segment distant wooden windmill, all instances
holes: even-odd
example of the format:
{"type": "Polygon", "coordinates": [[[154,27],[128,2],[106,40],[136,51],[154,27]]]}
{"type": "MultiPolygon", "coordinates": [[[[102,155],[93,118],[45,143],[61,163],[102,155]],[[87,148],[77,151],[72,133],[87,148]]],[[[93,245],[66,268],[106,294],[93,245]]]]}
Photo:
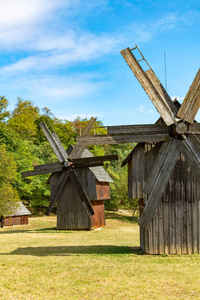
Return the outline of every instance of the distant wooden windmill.
{"type": "MultiPolygon", "coordinates": [[[[91,216],[95,213],[85,189],[76,171],[76,170],[81,169],[86,169],[98,166],[102,166],[104,161],[114,160],[118,159],[117,155],[111,155],[95,157],[87,157],[81,158],[82,153],[85,149],[85,145],[75,146],[69,155],[63,146],[56,133],[55,132],[51,133],[48,128],[45,122],[41,122],[40,126],[49,142],[59,161],[58,163],[53,163],[36,166],[34,166],[34,170],[30,171],[22,172],[22,177],[25,177],[37,175],[52,173],[56,174],[54,181],[53,188],[51,188],[50,203],[47,209],[46,214],[49,216],[52,209],[57,200],[59,199],[59,206],[62,201],[59,197],[63,194],[64,188],[66,191],[66,186],[67,182],[70,181],[70,187],[72,186],[78,196],[79,204],[77,201],[77,197],[75,197],[74,201],[76,201],[77,209],[78,211],[78,206],[83,205],[83,209],[79,215],[79,218],[83,218],[85,220],[79,220],[80,227],[78,224],[75,228],[59,228],[62,229],[91,229],[92,227],[91,216]]],[[[82,135],[87,135],[96,120],[92,117],[84,129],[82,135]]],[[[67,201],[73,204],[73,200],[74,199],[69,199],[69,194],[65,193],[67,194],[63,196],[67,207],[67,201]]],[[[75,207],[74,213],[72,212],[74,218],[77,216],[75,207]]],[[[63,220],[59,220],[58,224],[63,224],[63,220]]],[[[63,214],[59,214],[60,217],[63,218],[63,214]]],[[[62,209],[64,207],[62,202],[62,209]]],[[[68,184],[67,188],[69,188],[68,184]]]]}
{"type": "MultiPolygon", "coordinates": [[[[163,215],[167,213],[159,206],[167,184],[174,169],[180,154],[183,155],[187,164],[192,170],[198,181],[200,181],[200,142],[198,136],[200,133],[200,123],[193,122],[200,105],[200,69],[198,72],[180,108],[175,105],[149,65],[142,54],[138,47],[131,49],[128,48],[121,51],[122,55],[145,91],[161,116],[163,124],[116,126],[111,126],[107,127],[108,135],[83,137],[77,137],[77,144],[83,143],[87,145],[96,144],[111,144],[136,142],[140,143],[163,142],[158,152],[152,168],[146,181],[142,192],[144,196],[145,207],[140,219],[139,223],[142,229],[142,246],[145,251],[149,253],[165,253],[164,250],[153,251],[147,244],[152,238],[153,232],[148,230],[152,226],[155,215],[158,209],[163,210],[160,216],[160,225],[163,215]],[[134,50],[138,50],[142,56],[140,60],[136,59],[132,52],[134,50]],[[150,69],[144,71],[140,64],[141,60],[145,61],[150,69]]],[[[182,253],[196,252],[200,253],[200,246],[194,251],[192,243],[187,243],[189,249],[182,253]]],[[[200,245],[200,229],[197,229],[192,239],[194,243],[198,240],[200,245]]],[[[200,228],[200,212],[194,216],[194,222],[198,222],[198,228],[200,228]]],[[[159,231],[154,231],[155,235],[164,234],[164,228],[159,231]]],[[[179,227],[186,226],[180,221],[179,227]]],[[[179,212],[177,212],[176,218],[180,218],[179,212]]],[[[166,243],[170,243],[169,240],[162,239],[166,243]]],[[[174,230],[174,234],[177,235],[178,231],[174,230]]],[[[183,187],[177,185],[178,190],[183,187]]],[[[197,200],[199,205],[200,197],[197,200]]],[[[159,238],[156,242],[159,244],[159,238]]]]}

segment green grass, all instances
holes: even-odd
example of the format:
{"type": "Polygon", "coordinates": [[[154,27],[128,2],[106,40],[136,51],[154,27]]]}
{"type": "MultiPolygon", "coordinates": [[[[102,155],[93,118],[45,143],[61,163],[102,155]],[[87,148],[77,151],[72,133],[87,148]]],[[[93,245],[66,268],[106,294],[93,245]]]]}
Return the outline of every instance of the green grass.
{"type": "Polygon", "coordinates": [[[30,218],[30,225],[17,227],[0,229],[1,238],[0,249],[0,299],[128,299],[200,299],[200,255],[168,256],[156,256],[142,255],[139,248],[139,232],[137,223],[131,220],[130,216],[108,213],[107,218],[107,226],[101,230],[89,231],[56,231],[56,217],[44,217],[30,218]]]}

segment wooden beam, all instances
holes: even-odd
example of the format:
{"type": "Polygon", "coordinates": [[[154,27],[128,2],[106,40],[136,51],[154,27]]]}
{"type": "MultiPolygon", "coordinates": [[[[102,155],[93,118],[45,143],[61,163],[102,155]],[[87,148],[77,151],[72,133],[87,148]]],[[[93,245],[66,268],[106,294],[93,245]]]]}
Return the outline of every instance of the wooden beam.
{"type": "Polygon", "coordinates": [[[57,200],[63,188],[69,177],[69,173],[65,171],[63,171],[60,176],[58,181],[53,191],[50,196],[50,203],[46,211],[46,215],[49,216],[51,211],[57,200]]]}
{"type": "Polygon", "coordinates": [[[178,147],[180,140],[173,139],[169,142],[163,143],[163,144],[159,152],[153,168],[149,175],[147,182],[144,189],[145,193],[149,193],[147,202],[139,223],[140,226],[147,228],[152,220],[156,210],[158,207],[166,186],[168,182],[172,172],[174,168],[179,155],[179,151],[178,147]]]}
{"type": "Polygon", "coordinates": [[[148,73],[145,73],[140,65],[129,48],[127,48],[123,50],[122,49],[121,53],[130,68],[136,77],[154,105],[166,124],[167,126],[171,125],[175,123],[174,119],[176,116],[174,112],[174,109],[171,103],[171,99],[167,98],[163,98],[160,94],[159,92],[152,82],[150,78],[148,73]]]}
{"type": "Polygon", "coordinates": [[[194,123],[190,125],[189,126],[188,134],[189,133],[200,135],[200,123],[194,123]]]}
{"type": "Polygon", "coordinates": [[[62,171],[62,167],[60,163],[51,163],[49,164],[34,166],[34,170],[26,171],[21,173],[22,178],[23,177],[26,177],[38,175],[46,174],[54,172],[60,172],[62,171]]]}
{"type": "Polygon", "coordinates": [[[199,69],[191,86],[177,114],[178,117],[191,124],[192,124],[194,120],[200,106],[200,69],[199,69]]]}
{"type": "MultiPolygon", "coordinates": [[[[81,157],[82,154],[86,147],[87,146],[82,143],[83,144],[79,145],[76,144],[73,149],[69,156],[70,159],[75,158],[81,157]]],[[[90,134],[89,133],[93,126],[96,121],[96,119],[92,117],[91,118],[84,128],[82,132],[82,136],[86,136],[90,134]]]]}
{"type": "Polygon", "coordinates": [[[74,188],[75,188],[84,207],[85,207],[86,211],[87,212],[89,216],[94,214],[94,211],[91,204],[89,199],[81,183],[75,170],[73,168],[72,170],[69,174],[71,179],[74,184],[74,188]]]}
{"type": "Polygon", "coordinates": [[[80,158],[72,159],[71,161],[74,165],[84,163],[91,163],[100,162],[107,161],[118,160],[118,156],[116,155],[107,155],[105,156],[90,157],[80,158]]]}
{"type": "Polygon", "coordinates": [[[142,124],[140,125],[129,125],[113,126],[109,126],[107,127],[107,131],[108,135],[131,134],[134,135],[141,135],[148,134],[148,133],[152,135],[157,134],[161,134],[168,135],[168,127],[164,124],[142,124]]]}
{"type": "Polygon", "coordinates": [[[66,166],[68,165],[68,160],[67,162],[68,156],[57,135],[55,134],[57,133],[52,134],[49,130],[45,122],[40,122],[39,124],[46,137],[50,144],[54,152],[58,158],[58,159],[61,163],[64,162],[65,162],[66,166]]]}
{"type": "Polygon", "coordinates": [[[93,145],[112,144],[135,143],[164,141],[170,140],[169,139],[169,135],[167,134],[152,134],[154,135],[148,134],[132,134],[128,135],[98,135],[83,137],[85,136],[77,137],[77,145],[82,145],[80,144],[89,145],[93,145]]]}

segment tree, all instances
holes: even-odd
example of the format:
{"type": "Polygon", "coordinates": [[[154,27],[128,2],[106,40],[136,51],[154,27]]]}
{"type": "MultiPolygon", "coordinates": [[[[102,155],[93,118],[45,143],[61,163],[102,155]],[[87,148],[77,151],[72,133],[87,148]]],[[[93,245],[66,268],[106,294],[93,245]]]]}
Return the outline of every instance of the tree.
{"type": "Polygon", "coordinates": [[[16,165],[12,156],[12,155],[7,152],[6,149],[5,145],[0,145],[0,162],[1,160],[0,169],[0,196],[1,194],[0,201],[0,216],[4,216],[11,213],[18,206],[19,198],[16,190],[14,186],[16,180],[17,174],[16,169],[16,165]]]}
{"type": "Polygon", "coordinates": [[[36,134],[37,130],[37,126],[35,122],[40,116],[39,109],[36,105],[35,107],[32,102],[27,100],[24,100],[18,97],[18,101],[16,107],[12,113],[10,118],[8,121],[9,126],[19,133],[20,134],[22,138],[28,139],[34,138],[36,134]]]}
{"type": "Polygon", "coordinates": [[[10,116],[10,112],[6,110],[8,106],[9,102],[4,96],[0,96],[0,121],[3,121],[10,116]]]}

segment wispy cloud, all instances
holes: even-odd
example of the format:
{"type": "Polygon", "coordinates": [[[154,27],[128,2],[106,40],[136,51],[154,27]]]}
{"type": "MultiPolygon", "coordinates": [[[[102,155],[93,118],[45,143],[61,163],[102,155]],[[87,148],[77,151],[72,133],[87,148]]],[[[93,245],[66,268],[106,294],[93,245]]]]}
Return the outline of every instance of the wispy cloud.
{"type": "Polygon", "coordinates": [[[154,111],[150,109],[150,110],[145,109],[145,107],[143,106],[141,106],[137,108],[136,107],[135,111],[143,114],[152,114],[153,112],[154,111]]]}
{"type": "Polygon", "coordinates": [[[191,11],[191,10],[182,14],[178,12],[172,12],[166,13],[163,17],[156,20],[149,20],[145,22],[135,22],[129,25],[129,30],[131,30],[131,33],[134,38],[135,41],[140,44],[149,42],[157,37],[162,34],[167,34],[165,33],[170,32],[176,28],[176,30],[180,30],[186,27],[191,26],[195,21],[196,20],[199,24],[199,14],[195,11],[191,11]]]}

